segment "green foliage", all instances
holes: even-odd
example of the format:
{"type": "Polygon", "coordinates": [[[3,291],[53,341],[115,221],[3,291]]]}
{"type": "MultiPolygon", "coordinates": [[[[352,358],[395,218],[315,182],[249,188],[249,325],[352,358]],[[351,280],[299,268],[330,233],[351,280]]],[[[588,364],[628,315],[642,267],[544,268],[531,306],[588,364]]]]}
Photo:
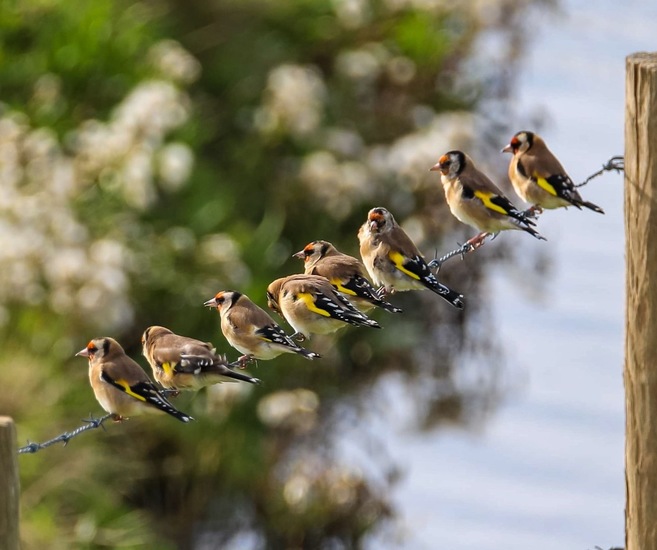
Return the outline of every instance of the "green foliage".
{"type": "Polygon", "coordinates": [[[75,3],[53,1],[4,3],[0,23],[0,72],[3,101],[29,114],[33,124],[52,127],[61,132],[69,130],[87,118],[104,117],[138,81],[151,73],[143,56],[144,52],[159,37],[155,15],[144,3],[102,1],[75,3]],[[35,101],[26,101],[36,84],[49,75],[54,75],[61,87],[59,101],[45,109],[35,101]]]}

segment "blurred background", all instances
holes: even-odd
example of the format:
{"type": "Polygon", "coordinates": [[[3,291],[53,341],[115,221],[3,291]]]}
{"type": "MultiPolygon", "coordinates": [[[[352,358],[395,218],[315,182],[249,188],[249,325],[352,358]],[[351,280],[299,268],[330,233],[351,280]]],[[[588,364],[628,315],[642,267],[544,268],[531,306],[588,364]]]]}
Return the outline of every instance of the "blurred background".
{"type": "MultiPolygon", "coordinates": [[[[15,418],[19,441],[42,441],[77,426],[90,414],[103,414],[88,385],[87,362],[72,356],[95,336],[114,336],[141,365],[141,332],[152,323],[214,343],[233,360],[237,355],[220,335],[218,314],[201,306],[219,290],[238,289],[263,306],[268,282],[303,268],[291,255],[313,239],[326,239],[357,256],[356,233],[371,206],[387,206],[429,258],[474,235],[448,213],[437,175],[427,171],[448,149],[463,148],[501,183],[510,157],[498,152],[520,128],[540,131],[577,182],[598,169],[610,156],[623,153],[624,56],[653,48],[657,8],[630,0],[620,12],[614,2],[485,0],[450,4],[438,0],[154,1],[97,0],[86,3],[29,0],[0,7],[0,382],[4,389],[0,412],[15,418]]],[[[522,234],[504,235],[469,257],[445,264],[440,279],[467,295],[467,309],[459,313],[428,292],[394,295],[404,314],[373,313],[385,330],[347,328],[334,337],[313,337],[308,347],[323,354],[321,362],[283,356],[248,369],[263,385],[226,384],[176,398],[175,406],[197,418],[189,426],[161,416],[143,417],[80,436],[67,445],[20,457],[24,548],[113,548],[211,549],[312,548],[590,549],[622,544],[624,499],[622,357],[623,286],[622,177],[608,173],[582,189],[585,197],[606,209],[606,216],[572,210],[545,213],[538,222],[547,244],[522,234]]]]}

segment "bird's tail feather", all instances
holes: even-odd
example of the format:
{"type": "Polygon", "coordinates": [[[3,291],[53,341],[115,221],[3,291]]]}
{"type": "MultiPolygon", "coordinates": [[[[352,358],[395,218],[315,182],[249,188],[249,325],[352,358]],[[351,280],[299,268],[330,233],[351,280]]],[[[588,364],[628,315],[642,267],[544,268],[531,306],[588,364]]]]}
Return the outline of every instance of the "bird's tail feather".
{"type": "Polygon", "coordinates": [[[528,226],[520,225],[518,227],[527,232],[531,235],[540,240],[542,240],[546,241],[548,240],[544,237],[537,231],[532,227],[528,226]]]}
{"type": "Polygon", "coordinates": [[[434,277],[431,285],[429,288],[457,309],[463,309],[465,304],[463,295],[440,282],[434,277]]]}
{"type": "Polygon", "coordinates": [[[594,211],[598,213],[605,214],[604,210],[600,207],[593,203],[588,201],[580,201],[578,204],[594,211]]]}
{"type": "Polygon", "coordinates": [[[313,352],[304,348],[299,347],[297,351],[297,352],[305,358],[311,360],[321,358],[321,355],[315,352],[313,352]]]}

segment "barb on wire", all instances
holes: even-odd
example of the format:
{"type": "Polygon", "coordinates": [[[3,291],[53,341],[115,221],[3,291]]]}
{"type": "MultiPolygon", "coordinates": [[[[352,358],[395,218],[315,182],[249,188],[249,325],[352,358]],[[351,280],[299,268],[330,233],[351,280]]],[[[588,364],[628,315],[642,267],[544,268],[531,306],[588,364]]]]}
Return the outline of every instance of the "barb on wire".
{"type": "MultiPolygon", "coordinates": [[[[490,236],[489,240],[493,240],[497,237],[498,233],[481,232],[464,243],[460,244],[458,248],[451,251],[439,258],[436,257],[428,263],[429,269],[436,269],[436,275],[440,270],[442,264],[453,257],[460,256],[464,260],[465,255],[476,250],[482,246],[490,236]]],[[[434,255],[437,256],[437,249],[434,255]]]]}
{"type": "Polygon", "coordinates": [[[619,173],[624,171],[624,157],[619,155],[611,157],[605,164],[603,164],[602,168],[587,178],[582,183],[574,185],[576,188],[581,187],[585,185],[590,181],[595,178],[601,175],[607,171],[616,171],[619,173]]]}
{"type": "Polygon", "coordinates": [[[65,447],[69,440],[83,432],[101,427],[104,429],[103,423],[113,415],[108,414],[98,419],[94,419],[90,414],[90,419],[82,419],[85,424],[69,432],[66,432],[58,436],[43,443],[29,443],[25,446],[18,449],[18,454],[31,453],[35,453],[40,450],[59,442],[63,442],[65,447]]]}
{"type": "Polygon", "coordinates": [[[463,244],[459,244],[459,247],[447,253],[440,257],[437,257],[437,250],[435,251],[435,255],[434,259],[429,262],[428,265],[430,269],[436,269],[436,273],[438,273],[443,263],[452,258],[452,257],[461,256],[461,259],[464,259],[465,255],[470,252],[474,250],[473,246],[467,242],[463,244]]]}

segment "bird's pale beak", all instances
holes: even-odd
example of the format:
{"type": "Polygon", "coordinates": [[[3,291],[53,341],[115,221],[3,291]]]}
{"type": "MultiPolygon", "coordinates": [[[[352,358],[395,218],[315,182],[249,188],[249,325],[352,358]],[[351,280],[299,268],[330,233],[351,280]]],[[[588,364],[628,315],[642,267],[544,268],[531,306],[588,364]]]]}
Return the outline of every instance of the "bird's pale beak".
{"type": "Polygon", "coordinates": [[[89,351],[85,346],[85,348],[76,353],[75,356],[89,357],[90,355],[89,351]]]}
{"type": "Polygon", "coordinates": [[[440,171],[442,170],[441,163],[439,162],[429,169],[429,171],[440,171]]]}
{"type": "Polygon", "coordinates": [[[501,151],[501,152],[506,153],[513,153],[513,148],[511,144],[507,144],[501,151]]]}
{"type": "Polygon", "coordinates": [[[303,250],[300,251],[292,255],[292,257],[303,260],[305,259],[305,254],[303,250]]]}
{"type": "Polygon", "coordinates": [[[217,307],[216,297],[211,299],[203,303],[205,304],[202,304],[206,307],[217,307]]]}

